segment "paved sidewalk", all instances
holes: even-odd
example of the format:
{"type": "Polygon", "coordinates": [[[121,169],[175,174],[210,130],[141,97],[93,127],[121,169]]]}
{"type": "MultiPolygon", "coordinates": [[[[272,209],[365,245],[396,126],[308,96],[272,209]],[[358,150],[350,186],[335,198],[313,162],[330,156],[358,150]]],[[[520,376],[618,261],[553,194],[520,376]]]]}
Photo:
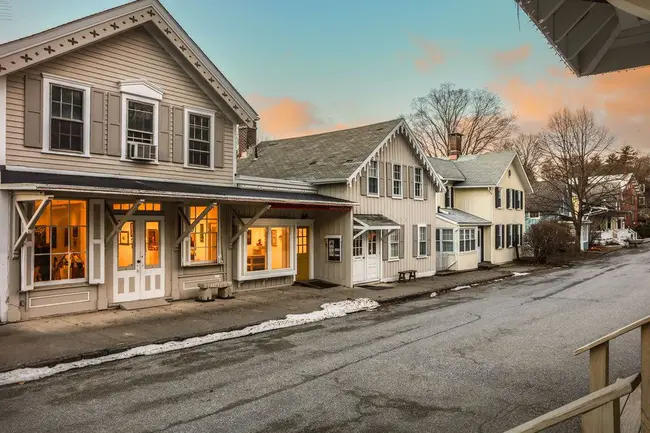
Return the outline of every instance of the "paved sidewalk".
{"type": "Polygon", "coordinates": [[[172,302],[169,306],[130,311],[116,309],[97,312],[40,319],[0,326],[0,372],[22,367],[48,365],[122,351],[135,346],[181,339],[217,332],[238,329],[272,319],[283,318],[286,314],[304,313],[318,310],[321,304],[354,298],[370,298],[381,303],[392,302],[423,296],[435,291],[440,292],[460,286],[481,283],[511,276],[513,272],[529,272],[543,268],[535,266],[521,266],[515,265],[491,270],[481,270],[450,275],[419,279],[413,282],[384,284],[380,289],[338,287],[327,289],[317,289],[295,286],[273,289],[236,293],[234,299],[203,303],[199,303],[192,300],[172,302]]]}

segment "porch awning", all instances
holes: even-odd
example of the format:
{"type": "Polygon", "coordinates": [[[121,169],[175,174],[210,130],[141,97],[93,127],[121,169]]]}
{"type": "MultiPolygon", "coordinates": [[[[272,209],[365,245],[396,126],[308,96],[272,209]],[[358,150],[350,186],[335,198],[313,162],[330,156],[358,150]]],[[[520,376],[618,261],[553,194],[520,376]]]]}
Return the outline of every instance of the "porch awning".
{"type": "Polygon", "coordinates": [[[354,220],[354,230],[393,230],[400,229],[400,225],[394,221],[382,215],[378,214],[356,214],[353,216],[354,220]]]}
{"type": "Polygon", "coordinates": [[[10,170],[3,167],[0,171],[0,189],[19,191],[34,191],[52,193],[60,192],[67,193],[86,194],[90,196],[133,196],[139,198],[174,199],[190,199],[229,202],[255,202],[280,205],[284,207],[299,206],[312,206],[338,208],[350,208],[357,203],[313,193],[305,193],[217,186],[206,184],[200,184],[143,180],[124,178],[43,173],[34,171],[10,170]]]}
{"type": "Polygon", "coordinates": [[[437,212],[436,216],[441,219],[450,223],[461,226],[487,226],[491,225],[491,222],[487,220],[467,212],[462,211],[457,209],[441,209],[437,212]]]}

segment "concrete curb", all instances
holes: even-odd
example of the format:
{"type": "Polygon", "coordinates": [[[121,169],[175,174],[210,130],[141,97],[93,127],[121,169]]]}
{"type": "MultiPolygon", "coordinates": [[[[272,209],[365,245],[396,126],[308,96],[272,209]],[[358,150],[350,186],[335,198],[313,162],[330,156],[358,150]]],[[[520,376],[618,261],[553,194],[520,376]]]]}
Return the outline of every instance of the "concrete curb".
{"type": "MultiPolygon", "coordinates": [[[[137,347],[152,344],[162,344],[171,341],[178,341],[196,337],[200,337],[214,333],[221,332],[229,332],[257,325],[268,320],[282,319],[279,317],[274,319],[269,319],[261,321],[255,321],[230,327],[215,329],[210,332],[204,332],[179,335],[168,338],[117,346],[70,355],[30,362],[7,368],[0,368],[0,373],[22,368],[30,368],[51,367],[58,364],[77,361],[85,359],[90,359],[111,354],[118,353],[137,347]]],[[[459,284],[454,284],[437,289],[428,289],[414,293],[390,297],[386,299],[376,300],[381,306],[385,305],[396,304],[422,298],[430,297],[432,293],[443,294],[449,292],[454,288],[459,286],[459,284]]],[[[511,279],[513,275],[505,275],[497,278],[491,278],[475,281],[469,284],[473,288],[499,280],[511,279]]],[[[530,273],[538,272],[548,270],[548,268],[531,270],[530,273]]]]}

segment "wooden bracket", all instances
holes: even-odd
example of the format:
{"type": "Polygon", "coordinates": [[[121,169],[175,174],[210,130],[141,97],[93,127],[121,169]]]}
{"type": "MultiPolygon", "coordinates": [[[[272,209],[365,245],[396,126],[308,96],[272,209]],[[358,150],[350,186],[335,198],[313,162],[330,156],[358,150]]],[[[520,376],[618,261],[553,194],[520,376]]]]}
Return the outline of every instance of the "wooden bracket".
{"type": "Polygon", "coordinates": [[[136,201],[117,224],[106,238],[105,241],[105,245],[108,245],[121,229],[124,225],[136,211],[137,211],[141,204],[143,204],[145,200],[144,199],[140,199],[136,201]]]}
{"type": "Polygon", "coordinates": [[[19,252],[27,238],[32,234],[37,221],[43,213],[45,209],[52,199],[52,196],[47,196],[42,201],[30,219],[28,221],[27,219],[25,211],[21,204],[15,201],[15,207],[21,220],[23,226],[20,235],[13,246],[13,258],[19,258],[19,252]]]}
{"type": "Polygon", "coordinates": [[[249,221],[242,226],[232,237],[229,244],[232,249],[234,244],[244,232],[245,232],[265,213],[271,208],[271,205],[266,205],[256,213],[253,217],[249,219],[249,221]]]}
{"type": "MultiPolygon", "coordinates": [[[[214,207],[218,205],[217,201],[208,205],[195,219],[193,222],[188,225],[188,227],[184,229],[178,239],[177,238],[174,245],[174,249],[178,248],[182,242],[201,221],[214,207]]],[[[179,210],[179,212],[186,221],[189,224],[189,220],[185,214],[179,210]]]]}

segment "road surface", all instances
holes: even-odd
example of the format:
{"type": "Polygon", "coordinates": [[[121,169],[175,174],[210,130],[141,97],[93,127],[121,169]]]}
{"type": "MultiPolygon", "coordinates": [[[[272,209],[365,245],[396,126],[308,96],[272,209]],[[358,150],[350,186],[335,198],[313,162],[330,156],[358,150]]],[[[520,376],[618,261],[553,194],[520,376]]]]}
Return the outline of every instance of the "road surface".
{"type": "MultiPolygon", "coordinates": [[[[650,251],[643,249],[610,255],[582,267],[520,277],[435,298],[411,302],[314,324],[157,356],[143,357],[70,372],[36,382],[0,388],[0,432],[268,432],[500,432],[576,398],[587,392],[587,354],[573,357],[572,350],[610,331],[650,313],[650,251]]],[[[613,378],[627,376],[639,369],[638,330],[615,341],[611,347],[611,373],[613,378]]],[[[552,431],[575,431],[576,424],[569,424],[552,431]]]]}

